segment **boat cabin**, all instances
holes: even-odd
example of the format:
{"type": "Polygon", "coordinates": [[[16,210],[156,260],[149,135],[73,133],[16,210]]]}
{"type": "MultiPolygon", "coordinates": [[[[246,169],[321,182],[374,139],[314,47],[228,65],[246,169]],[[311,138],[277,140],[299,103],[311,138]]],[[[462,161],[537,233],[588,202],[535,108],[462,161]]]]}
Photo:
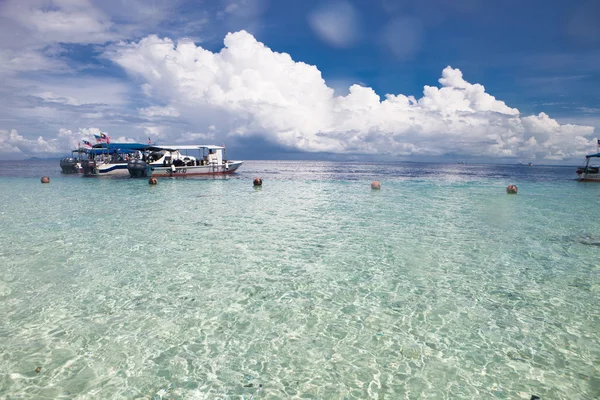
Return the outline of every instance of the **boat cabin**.
{"type": "Polygon", "coordinates": [[[182,145],[180,146],[149,146],[146,150],[146,154],[143,159],[149,163],[155,165],[182,167],[189,166],[201,166],[214,164],[221,165],[226,161],[224,155],[225,147],[221,146],[207,145],[182,145]]]}

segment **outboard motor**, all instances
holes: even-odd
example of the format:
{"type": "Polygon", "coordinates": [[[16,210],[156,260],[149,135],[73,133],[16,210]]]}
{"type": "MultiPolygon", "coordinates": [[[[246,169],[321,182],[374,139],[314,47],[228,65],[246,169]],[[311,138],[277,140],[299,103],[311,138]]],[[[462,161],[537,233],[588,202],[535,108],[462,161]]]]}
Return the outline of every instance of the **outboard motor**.
{"type": "Polygon", "coordinates": [[[93,160],[84,160],[83,159],[82,164],[83,175],[87,176],[91,176],[96,175],[96,168],[97,166],[95,161],[93,160]]]}
{"type": "Polygon", "coordinates": [[[67,157],[60,160],[60,166],[62,170],[62,173],[70,174],[71,173],[77,173],[79,172],[77,166],[78,160],[74,158],[70,157],[67,157]]]}
{"type": "Polygon", "coordinates": [[[137,159],[132,159],[134,160],[129,161],[127,165],[127,167],[131,177],[137,178],[138,177],[146,177],[147,175],[147,163],[141,160],[137,159]]]}

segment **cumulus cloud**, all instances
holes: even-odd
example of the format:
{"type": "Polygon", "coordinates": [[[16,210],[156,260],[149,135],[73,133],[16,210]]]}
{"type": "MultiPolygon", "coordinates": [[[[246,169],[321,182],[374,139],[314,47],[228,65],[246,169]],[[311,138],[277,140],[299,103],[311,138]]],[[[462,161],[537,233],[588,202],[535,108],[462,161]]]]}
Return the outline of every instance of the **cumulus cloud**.
{"type": "Polygon", "coordinates": [[[93,134],[100,134],[100,129],[91,127],[89,128],[80,128],[76,131],[62,128],[51,138],[40,136],[35,139],[29,139],[19,134],[16,129],[6,130],[0,129],[0,156],[8,158],[16,158],[25,156],[40,155],[55,155],[61,153],[65,153],[75,148],[84,140],[95,142],[93,134]]]}
{"type": "Polygon", "coordinates": [[[467,156],[561,158],[578,157],[593,148],[593,127],[560,124],[545,114],[526,116],[485,91],[484,86],[467,82],[460,71],[449,66],[443,70],[438,86],[425,86],[422,97],[388,94],[383,99],[371,88],[352,84],[346,96],[336,96],[315,66],[293,61],[289,54],[274,52],[244,30],[226,35],[223,49],[216,54],[184,39],[176,44],[172,39],[149,36],[137,42],[124,42],[112,47],[104,55],[144,82],[145,92],[176,110],[181,119],[200,128],[215,125],[218,135],[256,135],[278,145],[303,151],[401,155],[432,155],[459,154],[467,156]]]}
{"type": "Polygon", "coordinates": [[[36,140],[26,139],[14,129],[11,130],[0,130],[0,154],[5,155],[12,155],[48,153],[56,153],[58,150],[58,139],[46,140],[40,135],[36,140]]]}

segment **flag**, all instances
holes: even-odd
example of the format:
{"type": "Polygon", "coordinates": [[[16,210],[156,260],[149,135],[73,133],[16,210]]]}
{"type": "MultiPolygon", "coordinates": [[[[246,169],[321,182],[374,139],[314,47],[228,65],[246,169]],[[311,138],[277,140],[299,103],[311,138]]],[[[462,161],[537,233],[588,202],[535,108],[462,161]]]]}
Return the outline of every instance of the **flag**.
{"type": "Polygon", "coordinates": [[[599,148],[600,148],[600,139],[597,139],[597,143],[599,148]]]}
{"type": "Polygon", "coordinates": [[[106,135],[105,133],[101,132],[100,137],[101,137],[100,141],[104,143],[110,144],[110,140],[111,140],[110,136],[106,135]]]}
{"type": "Polygon", "coordinates": [[[92,145],[89,141],[85,140],[83,140],[84,147],[92,147],[92,145]]]}
{"type": "Polygon", "coordinates": [[[96,140],[97,143],[101,143],[102,141],[102,139],[100,135],[94,134],[94,136],[96,140]]]}
{"type": "Polygon", "coordinates": [[[148,139],[148,144],[151,145],[152,143],[151,139],[150,138],[149,136],[148,139]]]}

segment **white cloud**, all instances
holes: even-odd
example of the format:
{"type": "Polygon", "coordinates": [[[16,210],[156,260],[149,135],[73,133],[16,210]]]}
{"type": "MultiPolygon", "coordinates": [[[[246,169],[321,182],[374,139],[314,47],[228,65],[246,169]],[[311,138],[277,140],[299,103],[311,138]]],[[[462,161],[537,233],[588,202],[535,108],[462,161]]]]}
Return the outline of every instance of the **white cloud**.
{"type": "Polygon", "coordinates": [[[63,79],[56,79],[48,80],[42,83],[22,79],[21,84],[25,87],[25,91],[47,102],[74,105],[109,104],[115,106],[125,104],[125,95],[128,90],[127,85],[113,79],[103,78],[85,78],[73,77],[66,81],[63,79]]]}
{"type": "Polygon", "coordinates": [[[361,23],[358,13],[353,5],[347,1],[337,0],[319,5],[314,11],[309,14],[308,21],[311,28],[318,37],[327,43],[335,47],[348,47],[355,43],[360,37],[361,23]]]}
{"type": "Polygon", "coordinates": [[[332,88],[328,88],[317,67],[294,61],[288,54],[274,52],[245,31],[226,35],[224,50],[214,53],[185,40],[175,44],[172,40],[149,36],[136,43],[120,43],[105,54],[129,73],[143,79],[146,90],[163,103],[167,103],[181,115],[181,119],[200,128],[215,125],[220,130],[219,135],[259,135],[276,144],[305,151],[405,155],[432,155],[455,154],[494,157],[578,157],[592,149],[594,128],[576,125],[562,125],[544,114],[522,117],[518,111],[487,93],[482,85],[467,83],[459,69],[445,68],[439,81],[441,87],[425,86],[422,97],[388,94],[383,101],[371,88],[352,85],[347,96],[335,96],[332,88]]]}
{"type": "Polygon", "coordinates": [[[178,139],[176,139],[176,143],[181,143],[185,144],[190,143],[206,142],[210,143],[214,142],[215,138],[214,133],[204,133],[186,132],[178,139]]]}
{"type": "MultiPolygon", "coordinates": [[[[79,146],[86,140],[92,143],[96,143],[94,135],[98,135],[102,132],[99,128],[91,127],[86,128],[80,128],[75,131],[63,128],[58,129],[55,135],[49,138],[50,135],[40,136],[35,139],[29,139],[20,134],[16,129],[6,130],[0,129],[0,157],[5,158],[22,158],[28,156],[55,156],[58,154],[67,154],[73,149],[79,146]]],[[[112,136],[112,142],[135,142],[133,139],[122,136],[112,136]]]]}
{"type": "Polygon", "coordinates": [[[175,108],[167,106],[168,107],[152,106],[150,107],[138,109],[140,115],[147,118],[158,117],[178,117],[180,114],[175,108]]]}
{"type": "Polygon", "coordinates": [[[62,151],[67,151],[71,149],[73,144],[77,144],[71,140],[75,137],[71,131],[63,130],[59,131],[55,138],[49,139],[44,139],[41,135],[36,139],[28,139],[19,134],[17,130],[14,129],[10,130],[0,130],[0,155],[7,156],[41,154],[55,154],[62,151]]]}
{"type": "Polygon", "coordinates": [[[47,70],[51,69],[57,71],[68,69],[67,65],[61,61],[47,56],[41,52],[29,49],[20,49],[16,50],[0,48],[0,75],[4,75],[13,74],[18,72],[35,71],[47,70]]]}
{"type": "Polygon", "coordinates": [[[25,36],[30,42],[45,43],[104,43],[117,38],[114,28],[109,16],[95,6],[88,0],[6,0],[0,9],[0,13],[3,17],[11,22],[11,28],[26,32],[25,36]]]}

